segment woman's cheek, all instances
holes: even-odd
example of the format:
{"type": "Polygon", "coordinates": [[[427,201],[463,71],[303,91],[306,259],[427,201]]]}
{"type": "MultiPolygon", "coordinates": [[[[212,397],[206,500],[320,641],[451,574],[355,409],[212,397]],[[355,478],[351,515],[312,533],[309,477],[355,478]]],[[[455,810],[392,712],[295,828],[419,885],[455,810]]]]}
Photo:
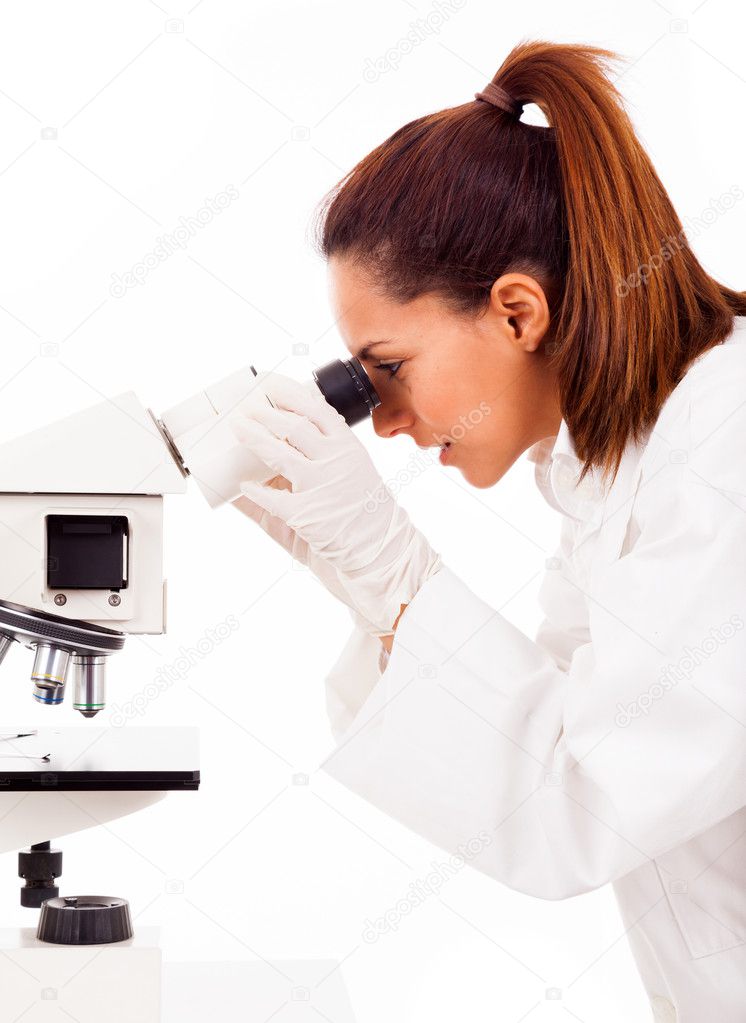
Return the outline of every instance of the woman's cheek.
{"type": "Polygon", "coordinates": [[[454,425],[459,423],[459,414],[452,408],[447,408],[431,406],[422,410],[418,417],[423,422],[428,424],[431,434],[444,435],[451,435],[454,425]]]}

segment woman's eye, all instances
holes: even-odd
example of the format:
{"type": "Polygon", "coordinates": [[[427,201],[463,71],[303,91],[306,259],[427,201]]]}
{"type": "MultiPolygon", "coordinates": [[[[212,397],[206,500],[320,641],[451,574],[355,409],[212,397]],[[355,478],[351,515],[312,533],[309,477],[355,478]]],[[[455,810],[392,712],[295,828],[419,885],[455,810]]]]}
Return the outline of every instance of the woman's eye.
{"type": "Polygon", "coordinates": [[[390,376],[395,376],[398,370],[402,363],[400,362],[388,363],[380,363],[375,367],[378,369],[385,369],[389,371],[390,376]]]}

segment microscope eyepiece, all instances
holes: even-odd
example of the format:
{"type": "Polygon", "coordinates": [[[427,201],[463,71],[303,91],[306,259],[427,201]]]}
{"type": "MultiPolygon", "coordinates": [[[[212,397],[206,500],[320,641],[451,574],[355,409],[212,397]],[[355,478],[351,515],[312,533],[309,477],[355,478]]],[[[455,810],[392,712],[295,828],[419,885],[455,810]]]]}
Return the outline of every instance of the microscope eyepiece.
{"type": "Polygon", "coordinates": [[[381,400],[364,368],[359,360],[354,357],[345,361],[337,359],[313,371],[313,378],[325,398],[343,417],[348,425],[352,426],[365,419],[377,407],[381,404],[381,400]]]}
{"type": "MultiPolygon", "coordinates": [[[[272,372],[258,373],[253,365],[248,365],[215,382],[165,412],[161,417],[151,416],[181,473],[193,478],[213,509],[241,497],[241,482],[245,480],[265,482],[275,474],[249,445],[238,438],[231,421],[239,415],[274,404],[272,398],[276,379],[282,375],[272,372]]],[[[326,401],[352,426],[364,420],[382,402],[360,359],[353,357],[345,361],[336,359],[313,370],[313,379],[297,383],[316,398],[320,391],[326,401]]]]}

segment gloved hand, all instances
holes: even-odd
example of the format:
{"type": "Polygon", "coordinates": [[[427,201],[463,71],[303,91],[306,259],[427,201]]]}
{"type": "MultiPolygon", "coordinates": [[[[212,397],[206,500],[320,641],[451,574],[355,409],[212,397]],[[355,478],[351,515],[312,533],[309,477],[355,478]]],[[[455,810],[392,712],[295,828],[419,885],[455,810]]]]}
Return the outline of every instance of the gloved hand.
{"type": "MultiPolygon", "coordinates": [[[[300,564],[309,569],[332,595],[346,605],[356,626],[364,631],[371,631],[371,623],[361,617],[357,612],[348,593],[343,585],[338,572],[331,564],[313,553],[306,542],[300,538],[294,530],[279,517],[273,515],[243,494],[231,502],[238,510],[258,524],[260,528],[300,564]]],[[[280,475],[265,482],[263,486],[279,489],[290,489],[290,483],[280,475]]]]}
{"type": "Polygon", "coordinates": [[[230,421],[236,433],[272,469],[290,483],[292,490],[279,489],[247,480],[241,483],[242,493],[271,516],[279,518],[307,545],[309,553],[334,568],[355,609],[368,624],[367,632],[378,636],[391,634],[403,606],[409,603],[424,582],[441,567],[441,559],[386,487],[362,444],[342,417],[326,400],[290,378],[278,376],[270,394],[274,405],[237,413],[230,421]]]}

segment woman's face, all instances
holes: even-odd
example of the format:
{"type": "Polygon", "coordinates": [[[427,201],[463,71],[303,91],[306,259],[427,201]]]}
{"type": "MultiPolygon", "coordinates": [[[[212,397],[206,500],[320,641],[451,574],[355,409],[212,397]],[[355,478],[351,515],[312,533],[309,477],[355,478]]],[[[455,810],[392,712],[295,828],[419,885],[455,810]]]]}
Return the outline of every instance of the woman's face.
{"type": "Polygon", "coordinates": [[[330,299],[340,333],[351,355],[359,357],[382,401],[372,414],[375,432],[384,438],[407,433],[420,448],[448,446],[440,461],[459,469],[470,484],[481,489],[495,484],[528,447],[545,437],[556,434],[561,419],[555,375],[548,367],[544,344],[549,338],[549,313],[544,291],[535,278],[519,273],[507,273],[493,285],[489,308],[479,318],[453,312],[438,296],[429,293],[405,304],[386,299],[351,261],[333,256],[329,263],[330,299]]]}

